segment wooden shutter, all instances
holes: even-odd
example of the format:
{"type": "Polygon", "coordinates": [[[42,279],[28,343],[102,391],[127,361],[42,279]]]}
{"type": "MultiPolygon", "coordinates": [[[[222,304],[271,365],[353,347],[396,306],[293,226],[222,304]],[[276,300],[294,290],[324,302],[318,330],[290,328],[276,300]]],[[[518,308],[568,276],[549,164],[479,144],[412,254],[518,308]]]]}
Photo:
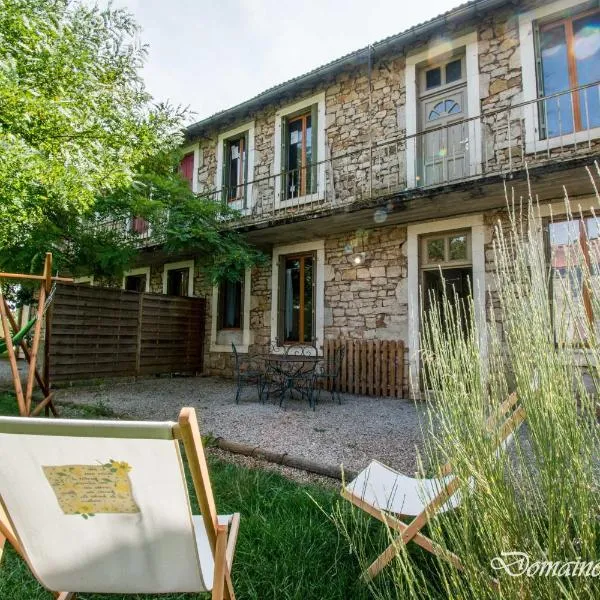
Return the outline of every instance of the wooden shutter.
{"type": "Polygon", "coordinates": [[[279,344],[283,344],[284,340],[285,295],[285,286],[286,282],[285,277],[285,268],[286,256],[279,256],[278,273],[278,292],[276,300],[277,302],[277,328],[276,335],[279,341],[279,344]]]}
{"type": "Polygon", "coordinates": [[[222,150],[223,154],[222,177],[221,201],[226,204],[228,200],[229,179],[230,161],[230,145],[228,141],[224,141],[222,150]]]}
{"type": "Polygon", "coordinates": [[[318,184],[317,173],[318,175],[318,168],[317,164],[323,157],[318,157],[318,104],[311,105],[311,134],[312,154],[311,181],[311,188],[310,193],[316,193],[318,184]]]}
{"type": "Polygon", "coordinates": [[[243,332],[244,326],[244,313],[245,291],[244,293],[245,287],[245,272],[241,279],[240,284],[240,305],[239,303],[240,311],[240,328],[243,332]]]}
{"type": "Polygon", "coordinates": [[[287,172],[289,168],[288,163],[288,122],[286,117],[283,117],[281,121],[281,165],[280,180],[281,200],[285,200],[287,197],[287,172]]]}

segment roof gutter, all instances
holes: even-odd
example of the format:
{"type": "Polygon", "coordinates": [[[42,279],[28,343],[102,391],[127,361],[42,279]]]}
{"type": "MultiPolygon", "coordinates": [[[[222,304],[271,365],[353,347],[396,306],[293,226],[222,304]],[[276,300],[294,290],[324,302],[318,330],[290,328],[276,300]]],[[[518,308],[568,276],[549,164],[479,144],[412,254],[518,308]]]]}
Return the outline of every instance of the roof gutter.
{"type": "Polygon", "coordinates": [[[346,68],[352,67],[362,63],[366,64],[371,56],[371,60],[377,56],[393,51],[399,51],[430,36],[438,30],[455,22],[504,5],[519,3],[514,0],[473,0],[450,11],[398,34],[392,36],[344,56],[312,71],[271,88],[249,100],[211,116],[187,127],[184,131],[185,138],[188,142],[207,135],[213,130],[246,118],[249,114],[280,98],[284,94],[296,93],[304,88],[309,88],[346,68]]]}

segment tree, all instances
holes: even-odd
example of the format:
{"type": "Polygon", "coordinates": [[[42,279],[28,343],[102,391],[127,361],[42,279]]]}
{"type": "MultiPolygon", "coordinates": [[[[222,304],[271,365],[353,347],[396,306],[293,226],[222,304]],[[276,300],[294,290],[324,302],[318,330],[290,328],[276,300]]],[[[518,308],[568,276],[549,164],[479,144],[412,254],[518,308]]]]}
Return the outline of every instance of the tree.
{"type": "MultiPolygon", "coordinates": [[[[138,27],[126,10],[101,8],[67,0],[0,0],[0,268],[23,271],[38,270],[46,250],[54,251],[57,265],[64,270],[117,274],[129,265],[136,253],[134,240],[120,230],[89,226],[93,222],[117,220],[133,214],[154,218],[161,214],[178,215],[200,209],[201,219],[194,215],[199,247],[244,254],[248,260],[256,255],[239,237],[220,232],[221,208],[200,205],[175,170],[185,110],[165,103],[154,104],[140,75],[147,49],[138,42],[138,27]]],[[[186,236],[171,235],[173,248],[180,242],[193,245],[192,234],[186,236]]]]}

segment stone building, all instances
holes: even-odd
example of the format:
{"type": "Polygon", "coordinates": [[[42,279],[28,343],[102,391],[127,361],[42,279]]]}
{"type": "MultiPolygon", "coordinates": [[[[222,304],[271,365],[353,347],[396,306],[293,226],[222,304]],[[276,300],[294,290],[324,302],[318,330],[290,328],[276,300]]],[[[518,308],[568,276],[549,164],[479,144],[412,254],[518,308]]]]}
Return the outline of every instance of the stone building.
{"type": "MultiPolygon", "coordinates": [[[[125,275],[123,286],[165,293],[207,296],[208,306],[206,373],[227,374],[231,368],[231,341],[244,353],[290,342],[311,343],[322,349],[324,339],[405,340],[412,381],[419,381],[419,290],[441,292],[440,270],[461,294],[471,281],[479,319],[485,319],[489,274],[494,267],[491,247],[494,224],[506,214],[505,183],[519,195],[527,196],[527,172],[547,214],[564,214],[562,185],[567,184],[572,202],[585,210],[596,201],[586,168],[598,158],[600,134],[600,11],[598,1],[566,0],[537,1],[474,0],[429,21],[350,54],[272,88],[239,105],[215,114],[187,128],[182,171],[196,192],[210,201],[226,202],[240,211],[239,219],[226,225],[236,228],[271,257],[269,265],[247,272],[243,282],[211,288],[201,275],[202,256],[167,256],[149,241],[140,255],[138,268],[125,275]]],[[[560,245],[571,224],[557,220],[550,233],[550,244],[560,245]]]]}

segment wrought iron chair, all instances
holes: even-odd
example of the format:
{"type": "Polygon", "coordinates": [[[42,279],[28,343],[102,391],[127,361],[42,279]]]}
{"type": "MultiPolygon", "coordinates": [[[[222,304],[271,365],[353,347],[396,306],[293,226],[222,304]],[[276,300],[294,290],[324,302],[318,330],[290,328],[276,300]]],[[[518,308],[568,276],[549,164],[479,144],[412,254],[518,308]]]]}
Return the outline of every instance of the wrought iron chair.
{"type": "Polygon", "coordinates": [[[339,404],[341,404],[340,384],[342,363],[345,355],[345,347],[341,346],[334,349],[333,354],[328,356],[315,374],[315,386],[317,389],[317,400],[320,399],[320,395],[321,389],[330,386],[330,392],[332,402],[336,396],[339,404]]]}
{"type": "Polygon", "coordinates": [[[238,405],[242,388],[256,386],[259,399],[264,403],[263,396],[265,381],[264,367],[261,369],[261,364],[258,358],[249,356],[243,357],[239,354],[234,343],[232,342],[232,347],[234,363],[235,382],[237,388],[235,401],[238,405]]]}

